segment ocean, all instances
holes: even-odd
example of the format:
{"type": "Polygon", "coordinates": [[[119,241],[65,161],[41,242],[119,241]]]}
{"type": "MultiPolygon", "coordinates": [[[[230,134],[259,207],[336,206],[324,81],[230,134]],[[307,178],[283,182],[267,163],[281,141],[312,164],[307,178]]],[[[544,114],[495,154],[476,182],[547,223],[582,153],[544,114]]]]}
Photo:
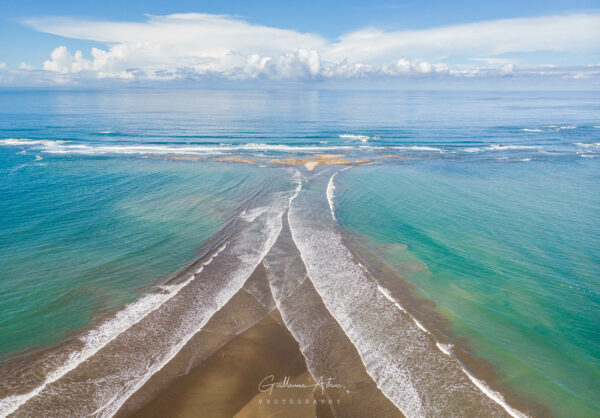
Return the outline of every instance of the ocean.
{"type": "MultiPolygon", "coordinates": [[[[157,382],[157,376],[193,342],[213,317],[243,288],[262,301],[266,294],[246,282],[263,265],[271,293],[286,324],[298,341],[311,371],[325,367],[322,352],[333,351],[324,341],[314,348],[319,319],[327,316],[381,392],[406,416],[485,415],[591,417],[600,415],[600,103],[597,92],[379,91],[317,90],[14,90],[0,92],[0,415],[29,416],[42,411],[75,415],[111,416],[129,404],[140,389],[157,382]],[[294,161],[319,154],[348,159],[353,164],[321,165],[310,171],[294,161]],[[299,323],[309,300],[317,300],[316,313],[299,323]],[[285,302],[297,290],[303,306],[285,302]]],[[[347,372],[340,356],[337,374],[347,372]]]]}

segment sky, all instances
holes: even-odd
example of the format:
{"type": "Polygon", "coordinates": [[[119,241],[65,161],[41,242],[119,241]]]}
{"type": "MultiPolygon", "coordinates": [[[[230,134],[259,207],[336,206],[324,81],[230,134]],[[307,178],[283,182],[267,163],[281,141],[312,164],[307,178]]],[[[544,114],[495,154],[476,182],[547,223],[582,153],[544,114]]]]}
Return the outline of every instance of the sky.
{"type": "Polygon", "coordinates": [[[77,86],[204,85],[212,83],[299,83],[324,84],[338,82],[429,84],[449,85],[520,84],[558,85],[600,88],[600,0],[473,1],[469,0],[444,1],[434,0],[259,1],[224,0],[216,1],[162,0],[129,1],[1,0],[0,5],[0,86],[77,86]]]}

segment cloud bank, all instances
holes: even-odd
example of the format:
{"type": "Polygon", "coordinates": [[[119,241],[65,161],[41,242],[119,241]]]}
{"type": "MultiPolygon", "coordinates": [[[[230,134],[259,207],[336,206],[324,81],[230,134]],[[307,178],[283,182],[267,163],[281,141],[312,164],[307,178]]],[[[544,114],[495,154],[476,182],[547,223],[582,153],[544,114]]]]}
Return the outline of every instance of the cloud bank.
{"type": "Polygon", "coordinates": [[[420,30],[384,31],[374,28],[357,30],[330,41],[316,34],[252,24],[232,16],[189,13],[163,16],[149,16],[145,22],[117,22],[51,18],[28,19],[24,22],[36,30],[67,38],[87,40],[103,44],[105,48],[93,48],[86,55],[81,51],[69,51],[66,46],[57,46],[43,64],[43,70],[56,75],[56,81],[94,79],[151,80],[193,79],[207,77],[240,80],[316,80],[385,77],[475,77],[484,75],[502,77],[526,74],[590,77],[598,77],[600,68],[596,65],[582,65],[559,68],[533,66],[524,61],[529,53],[597,55],[600,51],[600,14],[594,13],[498,20],[420,30]],[[521,54],[521,60],[503,58],[507,54],[521,54]]]}

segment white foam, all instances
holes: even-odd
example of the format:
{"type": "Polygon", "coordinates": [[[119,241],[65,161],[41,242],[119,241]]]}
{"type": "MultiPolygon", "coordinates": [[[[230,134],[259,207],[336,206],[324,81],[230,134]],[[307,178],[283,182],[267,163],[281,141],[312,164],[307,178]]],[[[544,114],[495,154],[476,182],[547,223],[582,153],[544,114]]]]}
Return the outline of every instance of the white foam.
{"type": "Polygon", "coordinates": [[[348,139],[352,139],[359,140],[363,142],[367,142],[371,137],[365,135],[349,134],[341,134],[340,136],[339,134],[339,138],[348,139]]]}
{"type": "MultiPolygon", "coordinates": [[[[372,282],[367,279],[357,264],[353,262],[339,235],[332,231],[324,229],[318,231],[298,227],[299,217],[296,213],[301,210],[291,206],[288,216],[292,238],[301,254],[310,279],[323,300],[326,307],[342,328],[356,348],[367,371],[372,377],[384,395],[390,399],[406,416],[417,417],[425,416],[421,399],[414,385],[410,371],[404,365],[405,359],[391,355],[392,351],[387,345],[391,343],[390,339],[386,342],[379,340],[380,344],[372,344],[369,338],[371,334],[367,328],[373,325],[358,320],[355,302],[359,301],[356,293],[373,296],[372,282]],[[318,235],[319,241],[327,242],[326,246],[316,245],[315,239],[318,235]],[[329,264],[336,270],[335,274],[327,268],[329,264]],[[346,286],[348,280],[352,280],[353,286],[346,286]]],[[[372,303],[380,303],[386,299],[381,299],[372,303]]]]}
{"type": "MultiPolygon", "coordinates": [[[[451,402],[464,392],[464,385],[468,385],[470,378],[461,381],[460,375],[466,372],[458,363],[445,360],[431,353],[426,362],[415,365],[399,352],[419,352],[425,354],[430,341],[427,330],[416,318],[412,318],[413,327],[409,327],[399,311],[405,311],[385,288],[369,279],[363,266],[355,262],[352,255],[345,246],[341,237],[335,230],[306,215],[311,211],[304,198],[299,204],[291,206],[288,216],[292,238],[300,253],[309,277],[328,310],[340,325],[357,350],[366,369],[382,392],[407,416],[422,416],[434,414],[444,407],[442,402],[451,402]],[[443,373],[447,379],[453,379],[452,390],[442,393],[436,391],[436,383],[422,377],[433,373],[443,373]],[[422,370],[417,377],[412,375],[413,370],[422,370]]],[[[492,400],[512,415],[513,409],[494,393],[482,390],[482,395],[492,400]]],[[[450,347],[437,346],[447,356],[450,347]]]]}
{"type": "Polygon", "coordinates": [[[525,128],[523,129],[522,130],[522,131],[529,132],[543,132],[543,129],[533,129],[525,128]]]}
{"type": "MultiPolygon", "coordinates": [[[[398,309],[404,313],[408,313],[392,296],[388,289],[385,288],[378,284],[377,283],[377,287],[380,292],[387,298],[392,302],[393,302],[398,309]]],[[[360,266],[364,268],[363,266],[359,264],[360,266]]]]}
{"type": "Polygon", "coordinates": [[[414,145],[416,146],[394,146],[389,148],[391,148],[403,150],[420,151],[433,151],[442,152],[444,151],[440,148],[427,146],[418,146],[414,145]]]}
{"type": "Polygon", "coordinates": [[[518,145],[511,145],[497,144],[493,144],[488,147],[488,149],[493,150],[529,150],[542,148],[540,146],[518,145]]]}
{"type": "Polygon", "coordinates": [[[469,153],[477,153],[481,151],[481,148],[475,147],[471,147],[467,148],[464,148],[463,151],[469,153]]]}
{"type": "Polygon", "coordinates": [[[410,151],[429,151],[444,152],[441,148],[417,145],[411,146],[390,146],[344,145],[295,145],[258,143],[209,145],[197,144],[153,144],[133,143],[129,144],[85,143],[74,143],[70,141],[54,140],[35,140],[19,138],[0,139],[0,146],[26,146],[36,149],[40,149],[42,152],[56,154],[96,155],[116,154],[127,155],[218,155],[224,153],[240,151],[273,152],[280,152],[299,153],[329,151],[343,151],[360,149],[373,150],[392,149],[410,151]]]}
{"type": "Polygon", "coordinates": [[[336,221],[336,218],[334,208],[334,195],[335,187],[334,180],[337,175],[337,174],[350,168],[352,167],[347,167],[333,174],[330,178],[327,187],[326,194],[330,209],[331,215],[333,220],[336,221]]]}
{"type": "Polygon", "coordinates": [[[23,138],[9,138],[0,140],[0,145],[5,146],[30,146],[41,145],[49,147],[52,147],[67,143],[69,141],[59,140],[35,140],[23,138]]]}
{"type": "Polygon", "coordinates": [[[515,409],[506,403],[503,396],[499,393],[493,390],[482,381],[476,378],[472,375],[463,367],[462,370],[475,385],[477,387],[491,399],[493,400],[504,408],[506,412],[514,418],[529,418],[529,416],[515,409]]]}
{"type": "Polygon", "coordinates": [[[329,204],[331,215],[333,220],[336,221],[336,219],[334,209],[334,188],[335,190],[334,180],[335,176],[339,173],[335,172],[330,178],[328,184],[326,193],[328,202],[329,204]]]}
{"type": "MultiPolygon", "coordinates": [[[[137,376],[125,389],[120,391],[92,413],[102,417],[112,416],[118,411],[128,398],[147,382],[152,376],[170,362],[185,345],[189,342],[191,338],[199,332],[215,313],[220,309],[240,290],[247,279],[262,261],[278,238],[282,228],[282,215],[289,206],[291,201],[298,195],[302,185],[300,179],[293,194],[285,199],[285,205],[281,204],[279,199],[269,207],[269,211],[264,214],[266,218],[266,239],[259,249],[253,246],[254,252],[261,252],[253,256],[247,247],[249,243],[236,243],[237,247],[232,252],[238,256],[239,262],[235,275],[224,288],[220,289],[210,305],[203,314],[203,318],[194,328],[184,330],[184,335],[173,335],[180,340],[173,343],[160,360],[153,362],[150,366],[141,376],[137,376]]],[[[299,172],[295,178],[299,178],[299,172]]]]}
{"type": "Polygon", "coordinates": [[[600,149],[600,142],[592,143],[583,143],[580,142],[573,144],[581,148],[596,148],[600,149]]]}
{"type": "MultiPolygon", "coordinates": [[[[507,404],[501,394],[493,390],[483,382],[475,377],[461,365],[461,369],[476,386],[487,396],[503,407],[512,417],[519,418],[527,418],[528,416],[513,408],[507,404]]],[[[392,297],[390,291],[378,284],[377,286],[379,291],[395,304],[401,311],[406,313],[411,316],[417,326],[423,331],[429,334],[431,334],[416,318],[409,313],[392,297]]],[[[454,345],[441,343],[436,338],[436,346],[440,351],[449,356],[453,356],[452,350],[454,345]]],[[[364,267],[360,263],[359,264],[363,269],[364,267]]]]}
{"type": "MultiPolygon", "coordinates": [[[[194,279],[194,275],[189,275],[184,281],[171,285],[160,286],[162,293],[151,293],[126,306],[112,317],[80,337],[80,339],[84,344],[83,348],[70,354],[69,358],[60,366],[48,374],[43,383],[29,392],[17,395],[13,395],[0,399],[0,416],[5,416],[11,414],[30,399],[39,394],[45,387],[59,379],[96,353],[121,334],[135,324],[139,322],[149,314],[157,309],[174,296],[194,279]]],[[[226,244],[217,251],[202,265],[207,265],[225,248],[226,244]]]]}
{"type": "Polygon", "coordinates": [[[436,346],[445,354],[450,356],[451,354],[452,356],[452,349],[454,347],[450,344],[444,344],[436,341],[436,346]]]}
{"type": "Polygon", "coordinates": [[[250,222],[254,221],[256,218],[266,212],[269,208],[265,206],[261,207],[253,208],[249,210],[248,211],[244,210],[240,217],[243,221],[250,222]]]}
{"type": "Polygon", "coordinates": [[[194,145],[162,144],[112,144],[76,143],[58,140],[34,140],[19,138],[0,139],[0,145],[9,146],[26,146],[40,148],[43,152],[57,154],[74,154],[91,155],[114,154],[134,155],[138,154],[143,155],[202,155],[219,154],[224,152],[243,151],[305,152],[344,150],[356,148],[351,146],[314,146],[275,144],[251,143],[237,145],[233,144],[224,144],[219,146],[198,144],[194,145]]]}

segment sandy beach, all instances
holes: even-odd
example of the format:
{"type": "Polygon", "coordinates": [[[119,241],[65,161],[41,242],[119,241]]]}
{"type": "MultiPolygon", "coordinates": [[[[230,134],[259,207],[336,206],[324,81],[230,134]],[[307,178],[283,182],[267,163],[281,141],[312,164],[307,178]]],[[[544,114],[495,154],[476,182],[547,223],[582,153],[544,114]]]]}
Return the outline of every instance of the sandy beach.
{"type": "MultiPolygon", "coordinates": [[[[227,343],[189,373],[176,379],[174,383],[134,414],[133,417],[162,417],[166,416],[189,417],[197,417],[201,411],[209,411],[211,417],[233,417],[281,416],[292,417],[332,416],[331,411],[327,404],[320,404],[326,397],[319,397],[320,391],[314,391],[312,387],[302,388],[275,388],[273,393],[259,391],[259,383],[265,379],[269,382],[279,381],[287,377],[295,384],[314,385],[314,380],[307,370],[305,362],[296,342],[284,326],[278,312],[274,311],[259,322],[227,343]],[[274,381],[268,378],[274,375],[274,381]]],[[[262,390],[269,389],[268,383],[264,383],[262,390]]]]}

